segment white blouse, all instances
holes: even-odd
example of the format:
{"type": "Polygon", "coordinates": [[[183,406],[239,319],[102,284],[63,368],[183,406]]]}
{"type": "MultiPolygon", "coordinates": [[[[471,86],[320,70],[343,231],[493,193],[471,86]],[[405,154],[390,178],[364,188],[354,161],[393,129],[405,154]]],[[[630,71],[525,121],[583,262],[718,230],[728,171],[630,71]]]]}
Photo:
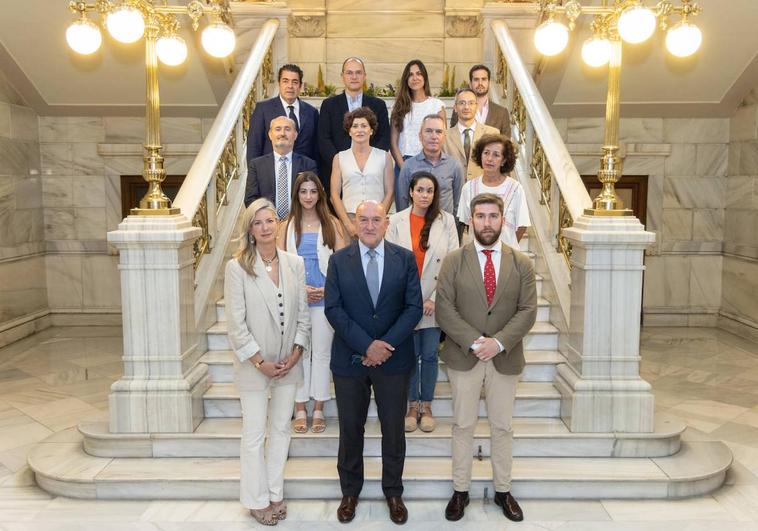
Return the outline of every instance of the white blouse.
{"type": "Polygon", "coordinates": [[[399,132],[398,143],[398,148],[403,156],[414,156],[422,151],[422,147],[419,135],[423,118],[430,114],[437,114],[440,110],[444,108],[444,102],[437,98],[429,97],[422,102],[412,102],[412,106],[410,112],[405,115],[403,121],[403,131],[399,132]]]}
{"type": "Polygon", "coordinates": [[[384,173],[387,156],[387,152],[378,148],[372,147],[370,153],[363,170],[361,171],[351,148],[338,153],[340,169],[342,178],[342,201],[347,213],[355,213],[357,206],[364,200],[371,199],[381,203],[385,197],[384,184],[384,173]]]}

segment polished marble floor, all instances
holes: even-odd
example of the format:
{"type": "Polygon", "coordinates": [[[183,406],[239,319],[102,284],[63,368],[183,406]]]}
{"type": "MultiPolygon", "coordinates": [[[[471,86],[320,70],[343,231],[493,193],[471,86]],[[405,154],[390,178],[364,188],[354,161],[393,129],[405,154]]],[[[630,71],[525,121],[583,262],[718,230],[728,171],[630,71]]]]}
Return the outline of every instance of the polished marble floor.
{"type": "MultiPolygon", "coordinates": [[[[409,529],[537,529],[590,530],[754,530],[758,529],[758,345],[716,329],[646,328],[642,338],[642,375],[653,384],[658,410],[682,418],[690,426],[684,437],[694,440],[707,436],[725,441],[734,452],[735,462],[722,489],[706,497],[672,501],[632,501],[618,500],[572,501],[523,500],[526,522],[511,525],[493,504],[476,500],[467,508],[465,519],[453,525],[444,520],[444,501],[409,501],[409,529]]],[[[121,373],[121,349],[120,328],[53,328],[0,349],[0,531],[104,531],[139,530],[190,531],[213,530],[236,531],[255,527],[237,502],[158,501],[98,502],[52,497],[36,487],[26,465],[26,454],[31,445],[50,434],[76,425],[80,421],[106,419],[108,387],[121,373]]],[[[336,501],[302,501],[290,503],[288,520],[280,523],[278,529],[347,529],[360,527],[361,531],[392,528],[382,502],[360,503],[355,523],[346,527],[335,521],[336,501]]]]}

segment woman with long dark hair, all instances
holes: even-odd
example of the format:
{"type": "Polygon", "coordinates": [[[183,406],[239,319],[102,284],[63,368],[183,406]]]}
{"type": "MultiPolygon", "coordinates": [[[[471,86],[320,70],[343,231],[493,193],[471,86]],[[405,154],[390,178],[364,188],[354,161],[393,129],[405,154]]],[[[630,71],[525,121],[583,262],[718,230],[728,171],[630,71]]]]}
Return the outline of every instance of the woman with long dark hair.
{"type": "Polygon", "coordinates": [[[397,189],[397,178],[405,160],[421,152],[422,147],[419,135],[424,117],[430,114],[439,114],[446,125],[447,121],[444,102],[431,96],[431,90],[427,70],[423,62],[418,59],[414,59],[407,63],[403,71],[390,118],[391,130],[390,142],[392,155],[395,161],[395,185],[397,189]]]}
{"type": "Polygon", "coordinates": [[[303,382],[298,388],[295,400],[295,417],[291,426],[296,433],[305,433],[308,429],[306,404],[314,399],[311,430],[315,433],[321,433],[327,428],[323,411],[324,403],[330,399],[330,362],[333,331],[324,314],[324,287],[329,257],[335,251],[345,246],[346,242],[340,223],[329,211],[325,191],[317,175],[312,172],[301,172],[296,178],[293,185],[293,200],[288,219],[280,224],[277,237],[279,248],[298,255],[305,261],[305,286],[311,321],[311,355],[303,361],[304,377],[303,382]]]}
{"type": "Polygon", "coordinates": [[[456,225],[453,216],[439,208],[439,188],[437,180],[431,172],[420,171],[412,174],[409,186],[410,207],[391,216],[386,236],[387,240],[411,250],[415,256],[419,272],[423,301],[423,315],[414,332],[414,339],[417,368],[410,381],[408,410],[405,422],[405,430],[409,432],[419,428],[428,433],[436,427],[431,408],[438,371],[437,353],[440,339],[440,330],[435,319],[435,302],[436,281],[444,257],[459,246],[456,225]]]}
{"type": "Polygon", "coordinates": [[[257,522],[263,525],[273,525],[286,518],[287,509],[283,496],[283,477],[291,436],[290,421],[297,388],[303,377],[301,357],[308,349],[310,338],[310,321],[305,292],[305,272],[303,260],[298,256],[276,249],[276,235],[278,220],[275,206],[267,198],[258,198],[249,205],[242,216],[242,232],[238,249],[226,265],[224,290],[229,341],[234,353],[235,382],[239,391],[242,414],[242,433],[240,453],[240,500],[257,522]],[[264,443],[268,432],[268,444],[264,443]]]}

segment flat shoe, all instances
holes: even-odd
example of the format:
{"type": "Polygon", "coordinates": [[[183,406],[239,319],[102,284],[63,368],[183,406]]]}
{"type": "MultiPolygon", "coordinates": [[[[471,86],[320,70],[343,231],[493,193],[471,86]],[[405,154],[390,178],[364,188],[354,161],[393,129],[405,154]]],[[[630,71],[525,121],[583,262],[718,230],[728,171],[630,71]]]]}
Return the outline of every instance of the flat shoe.
{"type": "Polygon", "coordinates": [[[312,422],[311,431],[314,433],[320,433],[324,432],[326,428],[326,424],[324,416],[322,411],[315,410],[313,414],[313,418],[312,422]]]}
{"type": "Polygon", "coordinates": [[[267,526],[272,526],[277,525],[278,521],[273,511],[271,505],[268,508],[260,510],[250,509],[250,514],[259,524],[267,526]]]}
{"type": "Polygon", "coordinates": [[[277,502],[271,502],[272,511],[276,519],[279,521],[285,520],[287,516],[287,506],[284,500],[277,502]]]}
{"type": "Polygon", "coordinates": [[[307,419],[307,413],[304,411],[297,411],[294,419],[292,422],[292,428],[294,432],[300,434],[308,432],[307,419]]]}

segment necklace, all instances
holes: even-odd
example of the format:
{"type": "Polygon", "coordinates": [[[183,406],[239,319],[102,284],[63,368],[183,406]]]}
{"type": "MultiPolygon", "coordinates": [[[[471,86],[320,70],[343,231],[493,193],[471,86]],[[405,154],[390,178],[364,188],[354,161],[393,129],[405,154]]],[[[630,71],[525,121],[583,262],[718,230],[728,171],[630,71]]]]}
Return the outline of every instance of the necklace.
{"type": "Polygon", "coordinates": [[[266,267],[265,268],[267,272],[271,272],[272,270],[272,264],[277,261],[278,261],[278,254],[275,252],[274,256],[270,259],[268,260],[261,255],[261,258],[264,263],[266,267]]]}
{"type": "Polygon", "coordinates": [[[305,221],[303,221],[303,222],[306,228],[309,229],[310,229],[321,226],[320,225],[320,220],[315,220],[317,221],[309,223],[305,221]]]}

